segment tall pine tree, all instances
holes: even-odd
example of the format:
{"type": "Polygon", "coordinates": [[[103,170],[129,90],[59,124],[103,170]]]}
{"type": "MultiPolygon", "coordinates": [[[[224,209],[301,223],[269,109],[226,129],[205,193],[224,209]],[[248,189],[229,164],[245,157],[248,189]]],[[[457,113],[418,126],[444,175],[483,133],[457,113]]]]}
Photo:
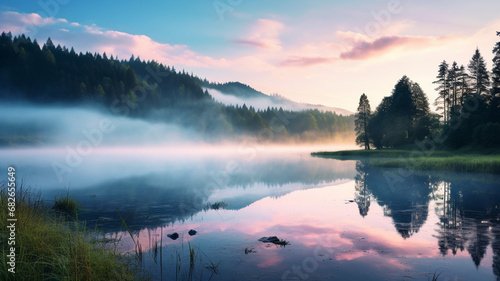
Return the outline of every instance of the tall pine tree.
{"type": "MultiPolygon", "coordinates": [[[[493,121],[500,121],[500,41],[495,44],[493,49],[494,59],[493,57],[492,78],[491,99],[489,111],[489,119],[493,121]]],[[[500,32],[497,32],[497,36],[500,36],[500,32]]]]}
{"type": "Polygon", "coordinates": [[[459,99],[459,106],[463,106],[465,100],[469,95],[470,97],[470,88],[468,83],[469,77],[463,65],[461,65],[457,72],[458,85],[459,99]]]}
{"type": "Polygon", "coordinates": [[[468,68],[470,75],[471,87],[474,95],[479,95],[484,94],[488,95],[488,88],[490,85],[489,75],[486,66],[486,64],[478,49],[477,48],[469,63],[468,68]]]}
{"type": "MultiPolygon", "coordinates": [[[[500,41],[495,44],[495,45],[493,49],[494,58],[493,58],[492,79],[492,87],[491,91],[492,97],[496,97],[500,98],[500,41]]],[[[497,36],[500,36],[500,32],[497,32],[497,36]]]]}
{"type": "Polygon", "coordinates": [[[454,61],[450,67],[448,71],[448,78],[450,85],[450,98],[449,111],[452,116],[455,112],[456,114],[456,109],[458,102],[458,89],[459,85],[458,74],[459,70],[458,65],[456,61],[454,61]]]}
{"type": "Polygon", "coordinates": [[[438,96],[435,101],[434,105],[436,105],[438,111],[441,110],[443,111],[443,118],[445,125],[448,121],[449,95],[449,91],[450,85],[448,77],[448,66],[447,62],[443,60],[439,66],[437,77],[436,75],[437,80],[432,83],[439,85],[435,90],[438,91],[438,96]]]}
{"type": "Polygon", "coordinates": [[[371,114],[371,110],[369,102],[367,96],[363,93],[360,98],[358,109],[355,118],[356,143],[356,144],[364,146],[366,150],[370,150],[370,140],[368,130],[368,125],[370,120],[371,114]]]}

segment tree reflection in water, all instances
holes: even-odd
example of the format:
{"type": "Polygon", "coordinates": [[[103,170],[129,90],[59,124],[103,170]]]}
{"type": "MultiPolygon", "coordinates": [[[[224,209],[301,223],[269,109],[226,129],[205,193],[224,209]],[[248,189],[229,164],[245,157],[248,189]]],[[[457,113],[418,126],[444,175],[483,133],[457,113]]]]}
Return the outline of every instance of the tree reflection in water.
{"type": "Polygon", "coordinates": [[[432,177],[412,174],[407,177],[402,177],[389,170],[372,167],[365,161],[358,161],[356,167],[357,171],[356,180],[356,198],[362,217],[367,215],[371,195],[375,199],[380,206],[383,206],[385,215],[391,217],[397,230],[403,238],[408,238],[412,235],[417,232],[427,219],[430,196],[436,187],[436,183],[432,181],[432,177]]]}
{"type": "Polygon", "coordinates": [[[398,176],[396,169],[383,169],[370,166],[366,161],[358,161],[356,168],[357,174],[355,178],[356,185],[355,200],[358,205],[361,216],[365,217],[368,213],[371,199],[375,200],[378,204],[384,208],[384,215],[392,218],[395,228],[403,238],[409,238],[421,228],[428,216],[430,200],[434,200],[435,212],[439,218],[435,235],[440,252],[444,257],[450,253],[454,256],[459,252],[467,251],[477,268],[481,263],[490,245],[493,252],[493,272],[500,281],[500,191],[498,177],[494,176],[448,173],[434,173],[416,172],[404,177],[398,176]]]}
{"type": "Polygon", "coordinates": [[[361,161],[357,161],[356,165],[356,169],[357,173],[355,177],[355,197],[354,201],[357,203],[359,210],[360,216],[364,217],[368,214],[370,203],[371,194],[367,187],[366,179],[368,172],[368,168],[365,163],[361,161]]]}

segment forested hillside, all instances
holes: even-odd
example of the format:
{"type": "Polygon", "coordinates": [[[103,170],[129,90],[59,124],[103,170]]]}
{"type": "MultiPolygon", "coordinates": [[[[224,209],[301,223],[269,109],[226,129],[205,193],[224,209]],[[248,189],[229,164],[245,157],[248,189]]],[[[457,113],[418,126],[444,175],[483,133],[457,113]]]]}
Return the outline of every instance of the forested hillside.
{"type": "Polygon", "coordinates": [[[121,60],[105,53],[77,53],[71,48],[54,44],[49,38],[46,43],[41,46],[37,41],[23,35],[14,37],[9,33],[2,33],[0,37],[0,97],[3,103],[10,101],[24,101],[40,105],[56,104],[64,106],[71,106],[83,104],[94,104],[107,108],[110,112],[140,118],[152,119],[184,126],[195,130],[207,139],[229,139],[272,132],[272,141],[311,141],[330,140],[335,137],[347,137],[353,132],[354,116],[340,116],[334,113],[315,110],[291,111],[271,107],[264,110],[257,110],[253,107],[224,105],[215,101],[202,87],[203,80],[195,76],[154,61],[145,61],[133,56],[127,60],[121,60]]]}

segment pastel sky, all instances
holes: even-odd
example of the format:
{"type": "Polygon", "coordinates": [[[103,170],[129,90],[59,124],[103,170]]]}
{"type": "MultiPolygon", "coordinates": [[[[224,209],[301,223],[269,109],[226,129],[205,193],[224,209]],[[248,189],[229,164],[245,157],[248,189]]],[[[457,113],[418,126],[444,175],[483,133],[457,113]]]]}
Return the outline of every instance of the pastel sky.
{"type": "Polygon", "coordinates": [[[442,60],[467,65],[476,47],[480,49],[490,69],[493,44],[500,39],[495,32],[500,29],[500,2],[496,0],[468,1],[393,0],[315,1],[294,0],[280,1],[246,0],[188,0],[103,1],[49,0],[31,1],[3,0],[0,6],[0,30],[18,34],[23,33],[44,43],[49,36],[57,44],[72,46],[78,51],[105,52],[126,60],[133,54],[147,60],[153,59],[215,82],[240,81],[268,94],[278,93],[296,101],[339,107],[355,111],[361,94],[366,93],[374,110],[384,96],[388,96],[398,79],[405,75],[420,84],[432,102],[437,95],[432,83],[437,73],[437,66],[442,60]]]}

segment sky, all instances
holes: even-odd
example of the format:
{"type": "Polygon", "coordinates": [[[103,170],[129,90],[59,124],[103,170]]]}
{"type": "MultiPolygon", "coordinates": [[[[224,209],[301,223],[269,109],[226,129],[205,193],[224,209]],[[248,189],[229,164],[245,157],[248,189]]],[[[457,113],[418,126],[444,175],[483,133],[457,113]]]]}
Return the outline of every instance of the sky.
{"type": "Polygon", "coordinates": [[[3,0],[0,4],[0,31],[10,31],[14,34],[24,34],[44,43],[50,36],[54,43],[73,47],[78,52],[103,52],[127,60],[132,54],[146,60],[155,60],[215,82],[239,81],[267,94],[277,93],[295,101],[343,108],[355,112],[362,92],[367,95],[374,110],[384,96],[388,96],[399,79],[405,74],[421,85],[432,103],[437,96],[433,83],[439,63],[444,60],[466,66],[476,48],[480,50],[490,70],[493,44],[500,40],[495,31],[500,31],[500,2],[496,0],[475,1],[381,0],[356,0],[352,1],[320,0],[305,1],[301,0],[274,1],[250,0],[187,0],[103,1],[49,0],[31,1],[3,0]]]}

